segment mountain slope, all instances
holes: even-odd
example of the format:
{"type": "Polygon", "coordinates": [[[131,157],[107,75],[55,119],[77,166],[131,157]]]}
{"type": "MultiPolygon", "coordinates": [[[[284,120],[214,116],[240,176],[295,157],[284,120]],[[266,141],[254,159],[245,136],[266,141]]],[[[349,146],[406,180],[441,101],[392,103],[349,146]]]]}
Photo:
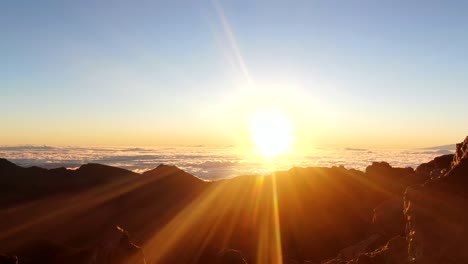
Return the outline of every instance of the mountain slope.
{"type": "MultiPolygon", "coordinates": [[[[96,164],[86,165],[75,171],[62,169],[48,170],[37,168],[24,168],[2,161],[0,180],[9,183],[15,195],[29,198],[23,200],[13,199],[0,210],[0,251],[18,255],[23,263],[39,263],[36,257],[32,257],[31,248],[48,248],[43,239],[74,248],[96,248],[115,238],[114,225],[122,226],[129,231],[137,244],[142,245],[147,259],[151,263],[215,263],[220,254],[228,249],[238,249],[249,263],[273,263],[279,259],[320,261],[334,256],[343,248],[354,244],[370,236],[375,236],[374,249],[383,244],[390,236],[372,222],[375,207],[396,195],[401,195],[408,184],[420,182],[426,179],[409,168],[393,168],[386,163],[374,163],[364,172],[337,167],[329,168],[295,168],[263,177],[255,176],[243,176],[215,182],[205,182],[173,166],[162,165],[140,175],[124,170],[96,164]],[[29,189],[23,186],[30,181],[40,184],[40,190],[55,190],[28,196],[29,189]]],[[[39,257],[53,263],[63,255],[55,250],[39,257]]]]}

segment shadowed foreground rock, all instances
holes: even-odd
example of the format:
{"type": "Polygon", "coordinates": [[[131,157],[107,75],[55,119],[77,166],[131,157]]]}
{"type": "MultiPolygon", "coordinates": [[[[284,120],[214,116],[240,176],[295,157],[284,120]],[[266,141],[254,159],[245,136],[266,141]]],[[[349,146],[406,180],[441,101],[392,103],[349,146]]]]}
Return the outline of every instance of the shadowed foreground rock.
{"type": "Polygon", "coordinates": [[[409,244],[408,250],[409,254],[409,261],[413,263],[468,263],[468,213],[467,209],[468,199],[468,156],[467,152],[468,140],[468,136],[463,143],[457,144],[457,150],[450,170],[442,176],[433,178],[429,180],[422,186],[412,187],[408,188],[405,195],[405,212],[407,219],[407,237],[409,244]]]}
{"type": "Polygon", "coordinates": [[[326,264],[400,264],[407,263],[407,243],[405,237],[397,236],[388,241],[385,245],[379,248],[374,251],[366,253],[362,253],[358,255],[353,259],[349,260],[344,260],[337,258],[323,263],[326,264]]]}
{"type": "MultiPolygon", "coordinates": [[[[70,247],[56,242],[41,240],[31,244],[32,249],[26,254],[20,257],[19,264],[39,263],[58,264],[143,264],[147,264],[142,248],[136,245],[130,241],[130,236],[128,232],[122,228],[117,226],[117,233],[115,238],[108,241],[104,241],[98,245],[79,249],[70,247]]],[[[0,263],[2,263],[0,257],[0,263]]]]}
{"type": "MultiPolygon", "coordinates": [[[[462,142],[457,144],[455,154],[437,157],[433,161],[419,165],[414,174],[408,178],[413,178],[413,185],[407,187],[403,197],[396,196],[384,202],[374,210],[374,223],[377,227],[376,231],[388,235],[395,235],[401,231],[401,210],[404,214],[405,236],[396,236],[389,240],[387,244],[375,250],[362,253],[351,259],[347,256],[339,255],[334,259],[323,263],[332,264],[403,264],[407,263],[422,264],[432,264],[441,263],[445,264],[468,263],[468,211],[466,210],[468,202],[468,137],[462,142]]],[[[347,248],[359,252],[362,248],[363,241],[347,248]]]]}
{"type": "Polygon", "coordinates": [[[96,262],[99,263],[106,263],[105,261],[107,260],[109,264],[129,263],[142,264],[146,264],[145,256],[142,248],[136,245],[130,241],[130,236],[128,232],[121,227],[117,226],[117,230],[121,233],[121,237],[117,244],[113,245],[107,253],[102,260],[96,262]]]}

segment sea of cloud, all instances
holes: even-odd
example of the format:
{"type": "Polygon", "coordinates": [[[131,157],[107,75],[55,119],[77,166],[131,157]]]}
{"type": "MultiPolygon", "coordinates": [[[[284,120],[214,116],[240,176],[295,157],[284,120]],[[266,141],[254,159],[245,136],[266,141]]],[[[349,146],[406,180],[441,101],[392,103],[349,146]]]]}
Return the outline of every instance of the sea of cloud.
{"type": "Polygon", "coordinates": [[[123,168],[138,172],[143,172],[154,168],[161,164],[175,165],[180,168],[203,179],[212,180],[227,178],[240,175],[261,174],[266,174],[276,170],[286,170],[294,166],[298,167],[321,166],[329,167],[342,165],[348,168],[363,170],[374,161],[388,161],[392,166],[405,167],[415,167],[424,162],[428,162],[435,157],[445,154],[453,153],[454,146],[425,149],[395,149],[319,148],[304,152],[291,153],[269,161],[264,159],[261,155],[253,154],[246,155],[244,150],[233,147],[155,147],[151,148],[113,147],[78,147],[24,146],[0,146],[0,157],[5,158],[21,166],[37,166],[47,168],[64,167],[74,169],[86,163],[99,163],[123,168]]]}

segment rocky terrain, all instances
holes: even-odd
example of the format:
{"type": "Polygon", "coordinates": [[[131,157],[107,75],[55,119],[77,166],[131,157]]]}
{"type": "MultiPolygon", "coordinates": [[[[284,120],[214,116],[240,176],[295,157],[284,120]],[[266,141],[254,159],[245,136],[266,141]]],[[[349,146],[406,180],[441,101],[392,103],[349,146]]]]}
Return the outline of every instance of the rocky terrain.
{"type": "Polygon", "coordinates": [[[294,168],[267,176],[241,176],[231,179],[212,182],[203,181],[175,167],[163,165],[141,174],[98,164],[87,164],[76,170],[59,169],[23,168],[0,158],[0,253],[0,263],[259,263],[468,263],[468,247],[467,238],[468,214],[465,209],[468,202],[468,138],[457,146],[455,154],[440,156],[415,168],[395,168],[384,162],[374,162],[363,172],[342,167],[324,168],[294,168]]]}
{"type": "Polygon", "coordinates": [[[344,257],[340,255],[336,258],[325,263],[369,264],[388,263],[468,263],[468,244],[466,240],[468,228],[468,214],[465,209],[468,202],[468,136],[464,141],[457,145],[455,154],[438,157],[428,163],[422,164],[418,167],[413,176],[418,179],[408,186],[402,196],[397,196],[392,200],[388,200],[375,209],[374,222],[382,227],[382,229],[391,230],[388,234],[395,235],[385,245],[375,249],[371,248],[364,249],[359,243],[351,247],[356,250],[351,257],[344,257]],[[398,234],[397,230],[404,230],[404,233],[398,234]]]}

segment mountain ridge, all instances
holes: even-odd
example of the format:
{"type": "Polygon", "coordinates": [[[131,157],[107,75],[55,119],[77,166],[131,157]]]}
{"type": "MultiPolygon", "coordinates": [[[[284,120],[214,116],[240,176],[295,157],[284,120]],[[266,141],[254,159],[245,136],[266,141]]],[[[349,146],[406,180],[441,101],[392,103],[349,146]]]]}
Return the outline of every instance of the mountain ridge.
{"type": "MultiPolygon", "coordinates": [[[[375,262],[383,255],[365,253],[380,250],[385,253],[384,246],[403,248],[406,244],[407,207],[405,198],[408,186],[417,186],[450,173],[460,175],[443,181],[449,187],[453,180],[464,186],[463,175],[467,153],[463,144],[456,153],[439,157],[416,168],[395,168],[384,162],[374,162],[364,171],[335,167],[328,168],[324,167],[292,168],[286,171],[279,171],[266,176],[243,176],[217,181],[204,181],[174,166],[162,165],[141,174],[103,165],[88,164],[81,170],[87,178],[84,185],[81,181],[71,183],[82,187],[69,192],[46,193],[39,199],[32,195],[29,200],[18,200],[8,206],[0,206],[0,229],[7,232],[0,232],[0,252],[19,256],[19,263],[42,263],[46,258],[48,263],[64,263],[64,257],[72,254],[70,248],[88,258],[116,239],[115,225],[126,228],[122,240],[130,233],[134,242],[141,246],[148,263],[226,263],[226,258],[253,263],[274,263],[272,257],[277,253],[271,235],[280,232],[283,263],[319,263],[329,259],[335,263],[358,263],[356,257],[363,254],[375,262]],[[44,248],[43,252],[48,252],[48,241],[32,245],[25,241],[24,237],[57,241],[63,247],[52,246],[56,253],[45,253],[40,256],[34,255],[30,248],[44,248]],[[276,217],[280,226],[274,226],[276,217]],[[106,172],[104,176],[96,171],[106,172]],[[266,246],[258,248],[259,243],[266,246]],[[115,176],[121,173],[125,176],[115,176]]],[[[25,168],[11,170],[32,172],[31,177],[38,178],[49,173],[53,175],[50,179],[78,173],[67,169],[51,170],[25,168]]],[[[3,174],[2,166],[11,168],[13,163],[3,159],[0,163],[0,180],[16,178],[3,174]]],[[[32,190],[27,188],[19,189],[17,195],[22,196],[32,190]]],[[[428,206],[427,200],[412,203],[428,206]]],[[[78,177],[64,177],[69,181],[78,177]]],[[[82,260],[74,263],[92,263],[82,260]]],[[[20,172],[17,179],[24,177],[20,172]]],[[[140,263],[129,261],[120,263],[140,263]]]]}

